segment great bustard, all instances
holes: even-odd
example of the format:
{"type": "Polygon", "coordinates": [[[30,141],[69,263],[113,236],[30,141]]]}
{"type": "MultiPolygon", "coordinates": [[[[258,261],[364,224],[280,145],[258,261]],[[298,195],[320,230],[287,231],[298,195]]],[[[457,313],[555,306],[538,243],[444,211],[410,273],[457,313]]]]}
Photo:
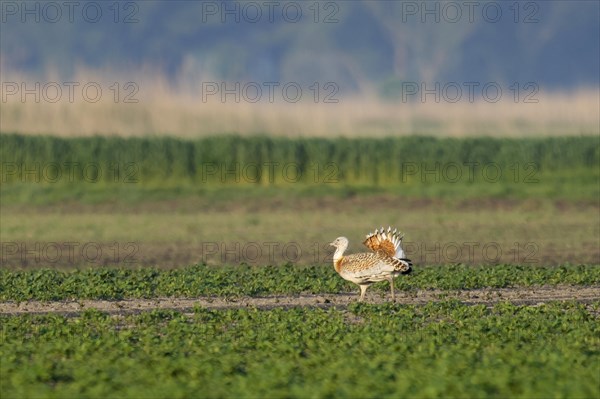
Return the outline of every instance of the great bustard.
{"type": "Polygon", "coordinates": [[[405,254],[401,246],[403,235],[389,227],[387,231],[382,228],[367,235],[364,244],[374,252],[368,253],[361,253],[345,256],[343,255],[348,246],[349,240],[345,237],[339,237],[330,244],[336,248],[333,258],[334,267],[341,277],[358,285],[361,291],[360,301],[364,300],[367,288],[373,283],[385,280],[390,281],[392,301],[395,301],[393,279],[399,275],[410,273],[412,264],[410,260],[405,258],[405,254]]]}

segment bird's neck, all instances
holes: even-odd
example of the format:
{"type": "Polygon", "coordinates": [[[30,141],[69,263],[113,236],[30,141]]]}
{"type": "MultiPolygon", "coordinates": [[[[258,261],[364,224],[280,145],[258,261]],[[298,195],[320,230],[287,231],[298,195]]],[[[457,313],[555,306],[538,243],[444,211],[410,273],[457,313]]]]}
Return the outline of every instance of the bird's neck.
{"type": "Polygon", "coordinates": [[[340,246],[342,247],[337,247],[335,252],[333,256],[333,262],[336,269],[337,271],[337,266],[343,257],[343,253],[344,253],[347,247],[344,247],[340,246]]]}

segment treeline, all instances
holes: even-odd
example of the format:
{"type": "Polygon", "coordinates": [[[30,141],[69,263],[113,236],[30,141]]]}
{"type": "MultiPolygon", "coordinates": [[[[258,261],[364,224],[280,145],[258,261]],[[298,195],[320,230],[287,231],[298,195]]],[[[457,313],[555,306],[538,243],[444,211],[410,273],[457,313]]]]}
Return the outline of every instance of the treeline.
{"type": "Polygon", "coordinates": [[[175,8],[170,1],[114,2],[104,1],[83,1],[74,3],[9,1],[2,3],[2,41],[3,75],[11,71],[42,77],[56,70],[64,80],[72,80],[78,73],[76,65],[99,70],[115,70],[134,79],[144,65],[160,68],[169,79],[182,80],[186,86],[213,79],[235,82],[296,82],[307,87],[317,82],[334,82],[341,88],[340,95],[355,92],[366,83],[378,87],[384,95],[395,94],[394,86],[406,81],[411,82],[497,82],[506,86],[534,82],[544,88],[571,89],[599,85],[598,3],[592,1],[482,2],[436,2],[430,5],[418,1],[260,2],[188,1],[175,8]],[[288,16],[286,2],[294,11],[288,16]],[[307,46],[316,41],[319,46],[307,46]],[[97,11],[87,13],[88,7],[97,11]]]}
{"type": "Polygon", "coordinates": [[[182,183],[283,185],[291,183],[320,184],[334,183],[383,187],[397,184],[453,182],[537,182],[543,176],[597,176],[600,162],[600,148],[598,137],[555,137],[516,139],[500,138],[437,138],[416,136],[377,139],[238,137],[234,136],[214,137],[189,140],[161,137],[137,138],[107,137],[72,138],[67,139],[48,136],[29,136],[3,133],[0,137],[1,184],[21,182],[51,183],[89,181],[100,183],[122,182],[146,185],[177,185],[182,183]]]}

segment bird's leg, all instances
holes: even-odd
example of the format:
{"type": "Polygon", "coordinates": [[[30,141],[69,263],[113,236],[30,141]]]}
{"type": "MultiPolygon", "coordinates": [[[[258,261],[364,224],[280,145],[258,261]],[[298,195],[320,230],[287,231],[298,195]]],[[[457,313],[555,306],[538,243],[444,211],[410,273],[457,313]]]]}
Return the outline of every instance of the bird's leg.
{"type": "Polygon", "coordinates": [[[366,291],[368,287],[368,285],[360,285],[361,295],[359,301],[359,302],[363,302],[364,300],[366,291]]]}
{"type": "Polygon", "coordinates": [[[391,293],[392,301],[395,302],[394,285],[393,281],[393,277],[390,277],[389,280],[391,288],[391,293]]]}

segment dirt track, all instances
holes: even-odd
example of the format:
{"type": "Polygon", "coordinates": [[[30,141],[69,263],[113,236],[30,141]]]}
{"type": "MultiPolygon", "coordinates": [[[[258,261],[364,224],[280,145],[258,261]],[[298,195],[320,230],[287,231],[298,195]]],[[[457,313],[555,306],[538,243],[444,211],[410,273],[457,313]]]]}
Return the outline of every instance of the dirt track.
{"type": "MultiPolygon", "coordinates": [[[[4,315],[53,313],[75,315],[87,309],[95,309],[112,314],[136,313],[156,309],[169,309],[183,311],[191,310],[196,306],[209,309],[261,308],[262,309],[300,307],[344,307],[358,300],[358,294],[324,294],[318,295],[225,298],[199,298],[183,299],[173,298],[135,299],[115,301],[91,300],[47,302],[30,301],[21,303],[5,302],[0,303],[0,314],[4,315]]],[[[451,299],[457,299],[464,304],[481,304],[492,305],[499,302],[508,301],[517,304],[533,305],[556,300],[575,300],[588,303],[600,299],[600,287],[555,286],[551,287],[465,290],[457,291],[447,291],[431,290],[397,294],[395,303],[406,304],[422,304],[451,299]]],[[[367,297],[367,302],[378,304],[385,303],[392,299],[388,296],[384,297],[371,292],[367,297]]]]}

